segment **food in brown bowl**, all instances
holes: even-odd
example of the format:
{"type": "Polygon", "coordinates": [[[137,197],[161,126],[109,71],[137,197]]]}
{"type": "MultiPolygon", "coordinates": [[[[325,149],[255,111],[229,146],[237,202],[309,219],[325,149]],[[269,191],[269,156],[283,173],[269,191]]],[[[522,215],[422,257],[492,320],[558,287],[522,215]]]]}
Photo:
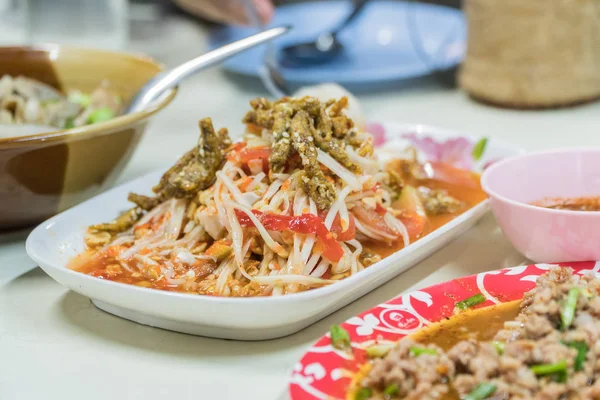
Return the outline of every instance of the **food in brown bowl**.
{"type": "MultiPolygon", "coordinates": [[[[102,191],[113,183],[131,156],[145,129],[150,117],[170,103],[175,95],[174,90],[166,98],[141,112],[118,116],[118,109],[106,114],[99,120],[90,117],[93,111],[80,110],[73,119],[43,120],[33,120],[35,124],[56,127],[48,129],[29,128],[30,125],[15,125],[30,122],[17,118],[16,107],[5,109],[4,118],[13,118],[0,124],[0,197],[3,206],[0,210],[0,229],[13,228],[37,223],[102,191]],[[23,127],[17,134],[15,127],[23,127]]],[[[0,79],[7,81],[20,77],[48,85],[63,94],[92,94],[98,87],[107,83],[111,94],[126,105],[144,84],[162,70],[162,66],[148,58],[129,54],[54,45],[30,47],[0,47],[0,79]]]]}
{"type": "MultiPolygon", "coordinates": [[[[109,81],[102,81],[92,92],[88,93],[72,89],[68,93],[64,93],[49,85],[39,81],[21,76],[3,75],[0,79],[0,125],[17,125],[32,124],[39,125],[41,129],[46,126],[49,130],[66,129],[107,121],[122,113],[123,103],[121,96],[111,88],[109,81]]],[[[26,135],[33,133],[24,128],[19,131],[26,135]]],[[[12,132],[3,132],[3,137],[10,137],[12,132]]]]}

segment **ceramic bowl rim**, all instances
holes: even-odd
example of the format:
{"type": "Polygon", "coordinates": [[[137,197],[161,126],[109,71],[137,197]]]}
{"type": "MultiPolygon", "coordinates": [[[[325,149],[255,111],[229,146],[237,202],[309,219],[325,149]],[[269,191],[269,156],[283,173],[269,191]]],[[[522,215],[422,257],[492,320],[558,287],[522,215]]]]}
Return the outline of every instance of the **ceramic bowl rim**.
{"type": "MultiPolygon", "coordinates": [[[[4,138],[0,138],[0,148],[11,147],[35,143],[40,144],[54,142],[66,139],[80,140],[93,136],[111,133],[125,128],[141,121],[147,119],[170,104],[178,92],[178,88],[173,88],[162,97],[142,111],[118,116],[107,121],[96,124],[29,135],[4,138]]],[[[41,51],[49,53],[60,52],[65,50],[77,52],[91,52],[100,55],[104,54],[118,57],[151,65],[158,69],[157,73],[164,72],[165,66],[148,56],[141,54],[107,50],[50,43],[32,45],[16,46],[0,46],[0,52],[21,50],[26,51],[41,51]]]]}
{"type": "Polygon", "coordinates": [[[574,147],[570,148],[561,148],[528,153],[521,155],[510,157],[497,162],[486,168],[481,176],[481,187],[487,193],[489,197],[494,198],[513,207],[517,207],[535,212],[540,212],[568,216],[600,216],[600,211],[579,211],[559,209],[553,209],[529,204],[515,200],[500,194],[493,189],[489,183],[489,177],[493,172],[502,168],[511,163],[520,161],[527,158],[534,158],[545,155],[572,153],[600,153],[600,147],[574,147]]]}

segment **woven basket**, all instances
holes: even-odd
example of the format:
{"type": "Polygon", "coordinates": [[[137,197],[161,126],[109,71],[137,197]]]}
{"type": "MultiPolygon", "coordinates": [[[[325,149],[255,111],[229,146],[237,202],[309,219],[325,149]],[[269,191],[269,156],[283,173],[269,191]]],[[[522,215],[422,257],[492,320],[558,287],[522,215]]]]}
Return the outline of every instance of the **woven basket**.
{"type": "Polygon", "coordinates": [[[467,54],[459,76],[461,86],[474,98],[499,105],[518,108],[540,108],[570,105],[589,101],[600,97],[600,0],[465,0],[465,8],[469,26],[467,54]]]}

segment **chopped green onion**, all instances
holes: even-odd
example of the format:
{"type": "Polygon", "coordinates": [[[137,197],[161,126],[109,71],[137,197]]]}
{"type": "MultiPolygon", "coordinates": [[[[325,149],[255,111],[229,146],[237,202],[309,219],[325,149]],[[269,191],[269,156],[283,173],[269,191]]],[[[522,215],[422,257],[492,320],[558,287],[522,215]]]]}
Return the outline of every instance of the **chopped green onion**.
{"type": "Polygon", "coordinates": [[[575,342],[564,343],[569,347],[573,348],[577,350],[577,354],[575,358],[574,367],[575,371],[581,371],[584,369],[584,365],[586,360],[589,349],[585,342],[577,341],[573,341],[575,342]]]}
{"type": "Polygon", "coordinates": [[[505,345],[505,343],[503,342],[497,341],[493,341],[492,344],[495,348],[498,354],[501,355],[504,353],[505,345]]]}
{"type": "Polygon", "coordinates": [[[386,387],[383,394],[389,397],[396,396],[399,392],[399,386],[393,383],[386,387]]]}
{"type": "Polygon", "coordinates": [[[472,151],[472,155],[475,161],[476,161],[480,160],[483,155],[484,152],[488,141],[487,137],[480,139],[474,146],[472,151]]]}
{"type": "MultiPolygon", "coordinates": [[[[565,364],[565,369],[562,368],[562,361],[556,364],[547,364],[530,367],[531,370],[537,375],[542,375],[550,377],[555,382],[563,383],[567,381],[567,376],[566,361],[565,364]],[[541,369],[548,368],[550,371],[546,373],[539,373],[534,370],[538,367],[541,367],[541,369]],[[553,368],[556,368],[556,370],[552,371],[553,368]]],[[[568,345],[565,341],[561,341],[562,344],[568,345]]]]}
{"type": "Polygon", "coordinates": [[[562,371],[552,374],[549,375],[552,381],[560,383],[565,383],[567,380],[567,371],[565,370],[566,371],[562,371]]]}
{"type": "Polygon", "coordinates": [[[468,394],[462,400],[483,400],[487,398],[493,394],[497,389],[495,385],[487,382],[483,382],[478,385],[468,394]]]}
{"type": "Polygon", "coordinates": [[[366,400],[370,398],[372,394],[372,390],[369,388],[363,387],[357,391],[354,398],[356,399],[354,400],[366,400]]]}
{"type": "Polygon", "coordinates": [[[350,338],[348,331],[347,331],[339,325],[332,325],[330,329],[330,335],[332,344],[334,348],[342,350],[347,349],[351,347],[350,338]]]}
{"type": "Polygon", "coordinates": [[[114,114],[112,110],[107,107],[105,107],[97,109],[90,114],[88,118],[88,122],[89,124],[93,124],[103,122],[113,118],[114,114]]]}
{"type": "Polygon", "coordinates": [[[70,94],[68,98],[68,99],[71,103],[75,103],[83,107],[86,107],[90,105],[91,101],[91,96],[80,92],[75,92],[71,94],[70,94]]]}
{"type": "Polygon", "coordinates": [[[365,349],[366,351],[367,356],[373,358],[381,358],[385,356],[393,347],[393,345],[383,344],[376,344],[371,346],[370,346],[365,349]]]}
{"type": "Polygon", "coordinates": [[[74,127],[74,119],[72,118],[68,118],[65,120],[64,129],[70,129],[74,127]]]}
{"type": "Polygon", "coordinates": [[[562,329],[564,330],[568,329],[571,325],[574,318],[577,305],[577,301],[581,291],[579,288],[575,287],[569,290],[565,301],[560,313],[562,324],[562,329]]]}
{"type": "MultiPolygon", "coordinates": [[[[567,369],[563,370],[561,370],[547,375],[551,380],[556,382],[563,383],[567,381],[567,369]]],[[[567,344],[563,341],[560,342],[566,345],[567,344]]]]}
{"type": "Polygon", "coordinates": [[[419,347],[414,346],[409,348],[410,354],[414,356],[415,357],[425,354],[433,355],[437,355],[439,353],[434,349],[419,347]]]}
{"type": "Polygon", "coordinates": [[[529,368],[532,372],[538,376],[550,375],[557,374],[567,374],[567,362],[564,360],[558,362],[554,364],[545,364],[535,365],[529,368]]]}
{"type": "Polygon", "coordinates": [[[473,307],[486,301],[486,299],[484,295],[480,293],[477,294],[466,299],[458,302],[456,303],[455,307],[460,310],[465,310],[473,307]]]}

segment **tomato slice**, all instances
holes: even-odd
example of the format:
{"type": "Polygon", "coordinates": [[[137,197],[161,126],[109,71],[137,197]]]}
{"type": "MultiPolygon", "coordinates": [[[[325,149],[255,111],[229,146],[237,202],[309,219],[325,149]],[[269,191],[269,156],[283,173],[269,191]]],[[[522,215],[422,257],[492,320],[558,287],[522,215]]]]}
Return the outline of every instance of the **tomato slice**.
{"type": "MultiPolygon", "coordinates": [[[[355,238],[356,232],[354,217],[352,214],[349,214],[349,224],[345,232],[341,224],[341,220],[339,212],[334,219],[331,228],[331,232],[334,233],[337,240],[342,242],[352,240],[355,238]]],[[[323,211],[319,213],[319,217],[324,221],[328,212],[323,211]]]]}
{"type": "MultiPolygon", "coordinates": [[[[289,230],[293,232],[305,234],[316,234],[323,249],[323,257],[333,262],[337,262],[343,257],[343,250],[332,233],[326,228],[321,218],[313,214],[303,214],[299,216],[290,216],[266,213],[256,210],[252,210],[253,214],[257,217],[267,230],[280,231],[289,230]]],[[[235,209],[236,215],[241,225],[245,227],[254,227],[254,224],[245,212],[235,209]]]]}
{"type": "Polygon", "coordinates": [[[269,169],[269,157],[271,153],[271,148],[264,146],[259,147],[245,148],[239,152],[236,156],[236,160],[242,164],[247,165],[253,161],[262,161],[262,168],[265,173],[268,173],[269,169]]]}
{"type": "Polygon", "coordinates": [[[386,213],[382,214],[375,209],[368,208],[359,203],[351,209],[351,210],[355,217],[360,220],[361,223],[377,231],[385,233],[389,235],[399,236],[399,233],[394,230],[385,222],[384,217],[383,217],[386,213]]]}
{"type": "Polygon", "coordinates": [[[406,228],[411,242],[415,240],[420,237],[424,230],[426,222],[426,218],[416,213],[404,212],[399,216],[397,217],[404,225],[406,228]]]}
{"type": "Polygon", "coordinates": [[[383,216],[387,213],[387,210],[379,203],[376,204],[375,212],[380,215],[383,216]]]}
{"type": "Polygon", "coordinates": [[[354,218],[352,215],[349,215],[349,225],[345,231],[341,230],[343,229],[340,222],[339,213],[334,220],[331,231],[336,234],[337,241],[346,241],[353,240],[356,234],[356,230],[354,218]]]}
{"type": "Polygon", "coordinates": [[[226,149],[227,157],[229,160],[229,157],[233,156],[247,145],[246,144],[245,142],[235,142],[226,149]]]}
{"type": "Polygon", "coordinates": [[[403,212],[398,218],[406,227],[410,240],[412,241],[419,237],[425,228],[425,225],[427,221],[427,216],[423,205],[418,193],[417,189],[412,186],[408,185],[402,189],[399,199],[395,201],[392,205],[392,207],[403,212]]]}
{"type": "Polygon", "coordinates": [[[430,171],[430,179],[454,185],[470,188],[478,188],[478,178],[473,172],[463,169],[457,168],[449,164],[440,162],[427,162],[425,165],[425,169],[430,171]]]}
{"type": "Polygon", "coordinates": [[[240,162],[245,164],[252,160],[259,159],[268,160],[272,150],[268,147],[262,146],[260,147],[253,147],[249,148],[247,147],[243,149],[238,153],[237,157],[240,162]]]}
{"type": "Polygon", "coordinates": [[[227,159],[232,162],[237,162],[247,166],[250,161],[256,160],[261,160],[263,165],[263,171],[268,172],[269,168],[269,164],[268,160],[271,153],[271,149],[267,146],[249,147],[245,147],[245,143],[240,146],[232,145],[227,155],[227,159]]]}

